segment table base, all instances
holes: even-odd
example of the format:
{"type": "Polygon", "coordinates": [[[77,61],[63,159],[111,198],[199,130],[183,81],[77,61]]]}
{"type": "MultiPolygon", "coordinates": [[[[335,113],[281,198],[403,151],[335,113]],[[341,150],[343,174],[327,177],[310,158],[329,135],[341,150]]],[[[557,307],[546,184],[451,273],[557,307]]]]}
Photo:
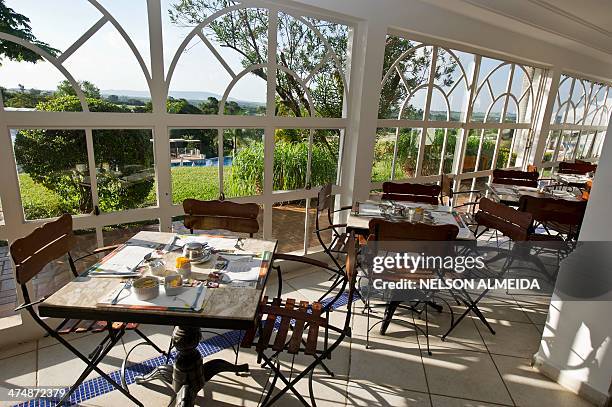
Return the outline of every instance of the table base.
{"type": "Polygon", "coordinates": [[[174,329],[172,339],[178,352],[174,365],[163,365],[156,368],[147,375],[135,378],[136,384],[142,384],[158,379],[167,384],[172,386],[176,396],[175,406],[188,407],[194,406],[198,392],[204,387],[205,383],[221,372],[249,372],[248,364],[236,365],[221,359],[210,360],[204,363],[201,355],[197,348],[201,339],[200,327],[193,327],[181,326],[174,329]]]}

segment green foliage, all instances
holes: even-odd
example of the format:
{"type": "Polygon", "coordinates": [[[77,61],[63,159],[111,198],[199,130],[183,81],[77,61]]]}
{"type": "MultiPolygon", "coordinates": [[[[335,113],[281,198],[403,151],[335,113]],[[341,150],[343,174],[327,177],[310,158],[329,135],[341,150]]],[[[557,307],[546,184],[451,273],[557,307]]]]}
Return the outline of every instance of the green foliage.
{"type": "MultiPolygon", "coordinates": [[[[79,81],[78,84],[81,89],[87,98],[101,99],[100,90],[97,86],[90,82],[85,80],[86,81],[79,81]]],[[[75,90],[68,80],[63,80],[58,84],[57,89],[55,94],[57,97],[68,96],[77,96],[75,90]]]]}
{"type": "MultiPolygon", "coordinates": [[[[29,18],[19,13],[5,5],[5,0],[0,0],[0,32],[12,35],[27,41],[39,47],[51,55],[56,56],[60,51],[39,40],[33,35],[29,18]]],[[[3,57],[13,61],[23,61],[35,63],[43,58],[33,51],[14,42],[0,39],[0,66],[3,57]]]]}
{"type": "MultiPolygon", "coordinates": [[[[172,167],[172,187],[173,203],[180,204],[184,200],[188,198],[193,198],[203,200],[208,200],[217,199],[219,195],[218,167],[189,167],[172,167]]],[[[230,167],[224,167],[224,176],[228,178],[230,171],[230,167]]]]}
{"type": "MultiPolygon", "coordinates": [[[[81,130],[37,130],[20,130],[16,136],[14,149],[17,162],[33,181],[56,193],[61,198],[64,211],[72,213],[84,213],[91,212],[93,208],[89,180],[85,133],[81,130]]],[[[138,207],[142,205],[154,184],[153,171],[153,155],[150,130],[95,130],[93,136],[100,210],[109,211],[138,207]]],[[[81,109],[80,101],[74,96],[64,96],[40,103],[36,109],[44,111],[77,111],[81,109]]],[[[122,107],[97,99],[87,98],[90,111],[120,112],[125,111],[122,107]]]]}
{"type": "Polygon", "coordinates": [[[51,92],[34,89],[28,89],[27,91],[23,85],[19,84],[17,90],[10,90],[0,87],[0,91],[6,107],[23,108],[34,108],[38,103],[49,100],[52,96],[51,92]]]}
{"type": "MultiPolygon", "coordinates": [[[[294,190],[306,187],[305,183],[308,154],[308,142],[293,142],[282,140],[277,140],[275,145],[273,190],[294,190]]],[[[242,149],[235,155],[228,182],[229,192],[228,196],[239,196],[260,194],[263,192],[264,146],[262,142],[253,142],[250,146],[242,149]]],[[[328,147],[318,144],[313,144],[311,164],[311,186],[317,186],[336,182],[336,170],[338,163],[338,157],[328,147]]],[[[338,151],[337,144],[334,151],[338,151]]]]}

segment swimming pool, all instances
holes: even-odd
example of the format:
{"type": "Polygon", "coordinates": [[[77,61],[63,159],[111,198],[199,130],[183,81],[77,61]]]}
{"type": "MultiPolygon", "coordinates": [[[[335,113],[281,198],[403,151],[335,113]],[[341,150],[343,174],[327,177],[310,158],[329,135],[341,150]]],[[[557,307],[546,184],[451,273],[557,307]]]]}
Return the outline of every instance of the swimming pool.
{"type": "MultiPolygon", "coordinates": [[[[183,166],[208,167],[206,166],[218,166],[219,159],[216,156],[215,158],[203,159],[197,159],[185,160],[182,162],[172,162],[171,165],[172,167],[183,166]]],[[[226,156],[223,160],[223,166],[231,166],[234,159],[230,156],[226,156]]]]}

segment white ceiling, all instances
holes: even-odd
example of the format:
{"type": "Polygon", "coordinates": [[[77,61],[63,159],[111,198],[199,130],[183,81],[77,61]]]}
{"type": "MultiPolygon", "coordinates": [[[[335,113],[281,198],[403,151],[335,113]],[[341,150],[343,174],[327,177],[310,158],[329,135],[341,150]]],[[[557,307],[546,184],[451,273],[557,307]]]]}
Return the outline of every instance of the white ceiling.
{"type": "Polygon", "coordinates": [[[581,48],[590,54],[597,53],[600,59],[608,60],[612,55],[612,0],[422,0],[438,7],[444,8],[512,30],[540,38],[544,37],[566,47],[577,49],[581,48]]]}

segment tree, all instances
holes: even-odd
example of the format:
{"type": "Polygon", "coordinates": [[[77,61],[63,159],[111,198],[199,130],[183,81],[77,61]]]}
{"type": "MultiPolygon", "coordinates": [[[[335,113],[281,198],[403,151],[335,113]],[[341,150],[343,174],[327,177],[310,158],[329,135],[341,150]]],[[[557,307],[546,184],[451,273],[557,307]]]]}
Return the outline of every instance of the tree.
{"type": "MultiPolygon", "coordinates": [[[[32,179],[58,194],[73,213],[87,213],[93,210],[89,177],[85,133],[81,130],[36,130],[20,130],[16,136],[14,145],[16,161],[32,179]]],[[[153,155],[150,130],[114,130],[94,130],[93,139],[99,200],[99,206],[102,211],[110,211],[137,207],[142,205],[154,184],[153,169],[153,155]]],[[[78,98],[70,95],[57,97],[47,102],[39,103],[36,110],[49,111],[81,111],[81,105],[78,98]]],[[[98,99],[88,98],[87,102],[91,112],[126,112],[125,108],[98,99]]]]}
{"type": "MultiPolygon", "coordinates": [[[[0,0],[0,32],[13,35],[36,45],[55,57],[60,51],[51,47],[46,43],[38,40],[32,33],[30,25],[30,20],[25,16],[16,12],[5,5],[5,0],[0,0]]],[[[43,58],[36,53],[14,42],[0,39],[0,66],[3,57],[13,61],[23,61],[35,63],[43,58]]]]}
{"type": "MultiPolygon", "coordinates": [[[[84,80],[77,83],[85,95],[87,98],[101,99],[100,89],[92,83],[88,81],[84,80]]],[[[60,97],[63,96],[76,96],[76,92],[68,80],[64,80],[59,83],[57,87],[56,96],[60,97]]]]}

